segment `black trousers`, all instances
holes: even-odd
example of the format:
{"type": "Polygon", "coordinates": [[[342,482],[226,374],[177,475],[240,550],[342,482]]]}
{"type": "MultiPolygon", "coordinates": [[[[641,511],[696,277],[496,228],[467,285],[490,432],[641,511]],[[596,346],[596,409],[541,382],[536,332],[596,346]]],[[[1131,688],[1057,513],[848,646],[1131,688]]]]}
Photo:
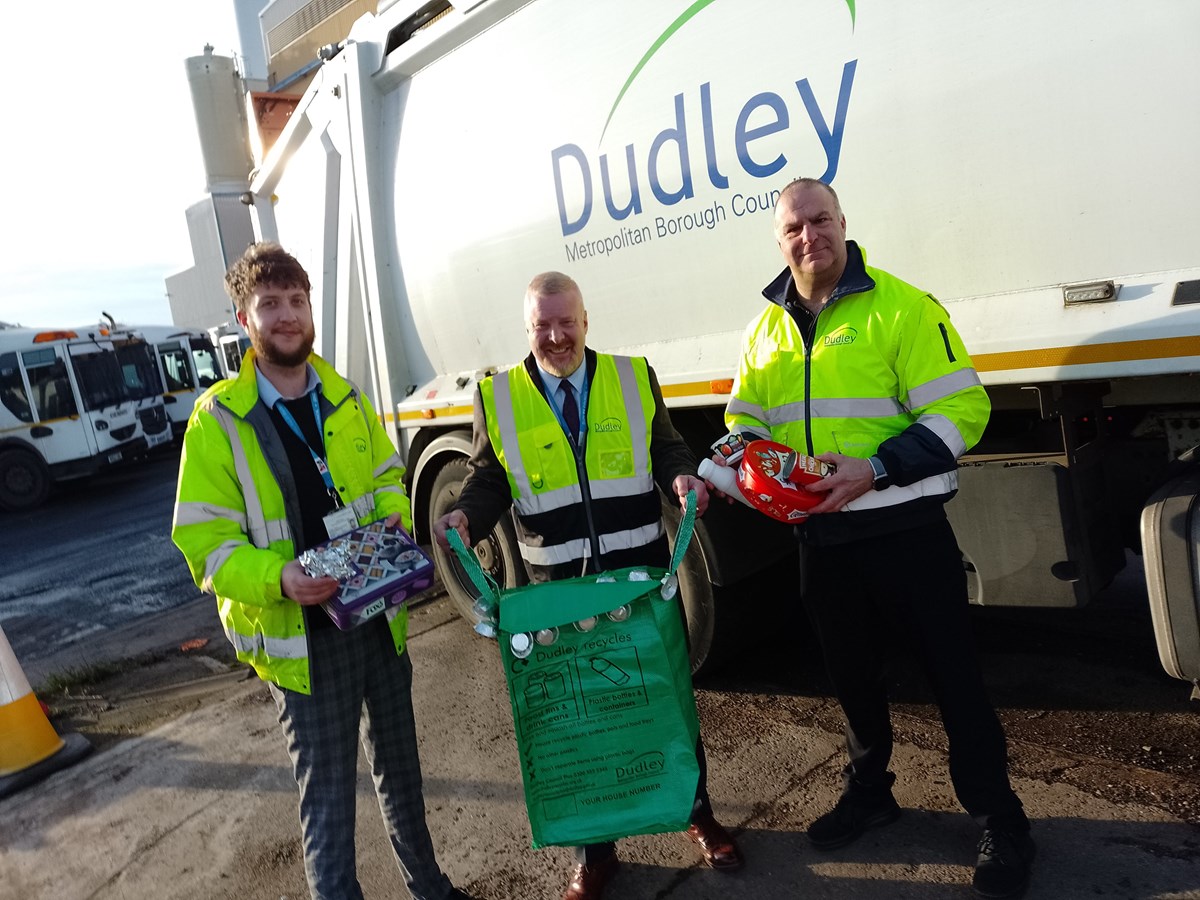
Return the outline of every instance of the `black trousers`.
{"type": "Polygon", "coordinates": [[[921,661],[937,702],[948,739],[950,775],[960,804],[982,826],[1026,830],[1029,823],[1008,779],[1006,738],[985,689],[970,627],[966,578],[961,555],[948,520],[905,531],[833,546],[801,546],[805,606],[822,647],[826,667],[845,717],[849,762],[845,770],[845,792],[887,791],[895,778],[889,771],[893,740],[886,683],[886,658],[899,642],[909,644],[921,661]]]}

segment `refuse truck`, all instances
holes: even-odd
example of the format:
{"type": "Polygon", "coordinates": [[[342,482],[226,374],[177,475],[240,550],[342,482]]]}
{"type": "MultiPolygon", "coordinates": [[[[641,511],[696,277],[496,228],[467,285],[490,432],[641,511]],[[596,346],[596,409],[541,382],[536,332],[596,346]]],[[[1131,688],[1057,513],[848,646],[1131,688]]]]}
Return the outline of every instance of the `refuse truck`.
{"type": "Polygon", "coordinates": [[[171,438],[161,394],[134,389],[136,359],[145,342],[130,335],[119,341],[95,325],[92,330],[8,327],[0,328],[0,513],[24,513],[47,501],[54,483],[64,483],[138,460],[151,448],[171,438]]]}
{"type": "MultiPolygon", "coordinates": [[[[323,53],[318,72],[243,194],[259,238],[278,240],[309,268],[320,352],[368,391],[391,426],[406,463],[418,537],[451,505],[467,470],[473,394],[479,381],[527,355],[520,302],[531,275],[554,268],[577,279],[590,315],[589,345],[601,351],[646,356],[656,370],[675,424],[699,455],[720,435],[744,328],[765,304],[761,290],[784,266],[773,236],[773,207],[781,187],[800,175],[834,185],[855,238],[875,264],[933,293],[949,312],[991,397],[994,411],[983,439],[962,461],[959,493],[948,507],[977,605],[1082,607],[1108,585],[1132,553],[1142,553],[1162,661],[1169,674],[1194,683],[1200,676],[1200,514],[1196,498],[1200,415],[1200,165],[1200,68],[1193,63],[1200,4],[1135,5],[1113,0],[894,3],[847,0],[467,0],[455,2],[386,2],[323,53]]],[[[701,668],[722,650],[724,616],[757,608],[739,584],[796,551],[791,532],[742,507],[716,504],[703,519],[682,577],[694,667],[701,668]]],[[[484,567],[503,587],[523,578],[511,521],[474,548],[484,567]]],[[[451,595],[469,617],[473,591],[452,560],[438,552],[438,567],[451,595]]],[[[794,597],[795,578],[774,588],[794,597]]]]}

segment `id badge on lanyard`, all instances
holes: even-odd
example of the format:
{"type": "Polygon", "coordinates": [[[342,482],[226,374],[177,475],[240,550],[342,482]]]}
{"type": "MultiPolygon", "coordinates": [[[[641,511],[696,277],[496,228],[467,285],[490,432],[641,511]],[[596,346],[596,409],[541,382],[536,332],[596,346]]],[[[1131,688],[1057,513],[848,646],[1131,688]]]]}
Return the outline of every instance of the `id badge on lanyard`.
{"type": "Polygon", "coordinates": [[[329,538],[333,538],[349,532],[358,526],[357,518],[352,507],[343,506],[337,493],[332,487],[332,480],[325,460],[314,454],[314,459],[321,474],[330,486],[328,489],[336,507],[322,518],[329,538]]]}
{"type": "Polygon", "coordinates": [[[323,517],[324,524],[328,535],[331,538],[344,534],[358,527],[357,518],[352,507],[341,507],[332,511],[323,517]]]}

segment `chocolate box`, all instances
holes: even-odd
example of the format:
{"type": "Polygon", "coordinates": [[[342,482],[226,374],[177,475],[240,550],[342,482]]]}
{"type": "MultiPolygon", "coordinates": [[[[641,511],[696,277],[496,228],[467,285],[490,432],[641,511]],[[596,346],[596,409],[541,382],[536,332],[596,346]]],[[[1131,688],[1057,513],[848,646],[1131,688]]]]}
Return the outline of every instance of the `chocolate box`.
{"type": "Polygon", "coordinates": [[[380,520],[329,540],[316,549],[336,549],[346,554],[358,573],[344,581],[338,592],[322,606],[340,629],[348,630],[430,587],[434,579],[434,563],[405,532],[397,526],[388,527],[380,520]]]}

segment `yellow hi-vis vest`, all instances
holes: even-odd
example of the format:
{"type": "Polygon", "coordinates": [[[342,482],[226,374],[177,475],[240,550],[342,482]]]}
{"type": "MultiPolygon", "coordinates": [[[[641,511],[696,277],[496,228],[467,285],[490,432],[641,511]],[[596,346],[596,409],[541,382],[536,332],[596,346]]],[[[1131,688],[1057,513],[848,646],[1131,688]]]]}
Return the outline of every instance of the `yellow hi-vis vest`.
{"type": "MultiPolygon", "coordinates": [[[[252,665],[261,678],[304,694],[312,692],[303,610],[299,604],[281,595],[280,576],[283,566],[297,556],[292,534],[300,528],[299,508],[288,508],[271,464],[287,466],[287,456],[265,406],[259,403],[253,351],[248,352],[237,378],[218,382],[199,398],[188,423],[180,465],[172,539],[184,555],[197,586],[216,595],[221,622],[239,660],[252,665]]],[[[399,511],[405,528],[411,528],[409,501],[402,489],[403,466],[368,399],[315,354],[308,359],[320,376],[326,460],[340,497],[363,525],[399,511]]],[[[408,619],[402,606],[386,611],[397,653],[403,653],[408,619]]]]}
{"type": "MultiPolygon", "coordinates": [[[[870,458],[884,441],[901,433],[915,422],[928,427],[956,459],[979,440],[988,420],[991,404],[948,313],[933,297],[877,268],[864,268],[876,285],[872,290],[843,294],[820,311],[813,330],[812,347],[806,350],[800,329],[788,311],[773,302],[745,329],[738,375],[725,415],[727,428],[769,431],[773,439],[811,456],[831,451],[858,458],[870,458]]],[[[957,489],[957,472],[952,469],[906,485],[868,492],[847,505],[850,511],[893,506],[923,497],[944,496],[957,489]]]]}
{"type": "Polygon", "coordinates": [[[522,558],[532,567],[547,567],[590,558],[642,547],[664,537],[660,502],[651,472],[650,443],[655,404],[645,359],[597,354],[596,370],[590,382],[585,422],[586,436],[582,468],[555,413],[524,364],[483,380],[480,387],[491,445],[507,476],[520,527],[518,537],[522,558]]]}

